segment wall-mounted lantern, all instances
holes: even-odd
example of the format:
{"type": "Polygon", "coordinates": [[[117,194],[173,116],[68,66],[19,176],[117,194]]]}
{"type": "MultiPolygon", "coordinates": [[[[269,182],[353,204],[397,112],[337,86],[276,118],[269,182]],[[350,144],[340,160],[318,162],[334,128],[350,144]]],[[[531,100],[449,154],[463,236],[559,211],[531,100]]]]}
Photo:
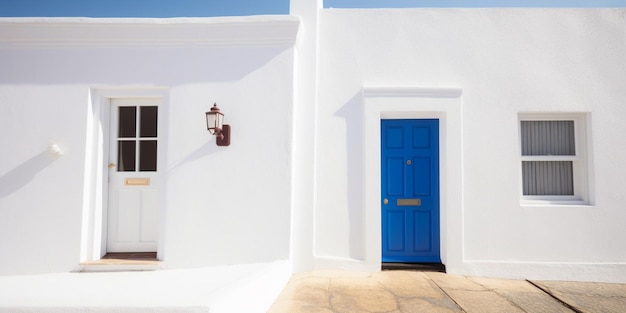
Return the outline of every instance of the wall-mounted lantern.
{"type": "Polygon", "coordinates": [[[206,112],[207,129],[211,134],[216,136],[216,142],[217,146],[230,146],[230,125],[223,124],[224,114],[222,114],[216,104],[215,102],[213,106],[208,113],[206,112]]]}

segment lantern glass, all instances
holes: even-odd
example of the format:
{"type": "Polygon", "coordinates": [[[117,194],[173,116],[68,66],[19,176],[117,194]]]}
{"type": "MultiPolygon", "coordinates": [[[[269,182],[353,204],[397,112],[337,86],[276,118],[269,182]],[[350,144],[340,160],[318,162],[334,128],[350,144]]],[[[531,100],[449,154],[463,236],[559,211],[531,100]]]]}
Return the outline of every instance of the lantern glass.
{"type": "Polygon", "coordinates": [[[213,135],[217,133],[221,132],[223,125],[223,114],[219,112],[219,107],[218,109],[215,105],[209,112],[206,112],[207,128],[209,132],[213,135]]]}

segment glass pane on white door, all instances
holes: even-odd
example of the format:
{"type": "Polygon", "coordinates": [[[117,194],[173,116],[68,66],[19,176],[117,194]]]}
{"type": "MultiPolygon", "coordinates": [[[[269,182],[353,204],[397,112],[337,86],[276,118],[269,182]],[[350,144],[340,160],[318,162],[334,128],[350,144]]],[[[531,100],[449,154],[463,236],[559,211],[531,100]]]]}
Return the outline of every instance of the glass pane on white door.
{"type": "Polygon", "coordinates": [[[158,106],[141,106],[140,109],[140,137],[145,138],[149,137],[152,138],[157,137],[157,130],[158,110],[158,106]]]}
{"type": "Polygon", "coordinates": [[[139,171],[157,171],[157,141],[153,140],[149,141],[145,140],[140,141],[139,165],[139,171]]]}
{"type": "Polygon", "coordinates": [[[127,107],[119,107],[119,121],[118,138],[131,138],[136,136],[136,107],[131,107],[125,106],[127,107]]]}

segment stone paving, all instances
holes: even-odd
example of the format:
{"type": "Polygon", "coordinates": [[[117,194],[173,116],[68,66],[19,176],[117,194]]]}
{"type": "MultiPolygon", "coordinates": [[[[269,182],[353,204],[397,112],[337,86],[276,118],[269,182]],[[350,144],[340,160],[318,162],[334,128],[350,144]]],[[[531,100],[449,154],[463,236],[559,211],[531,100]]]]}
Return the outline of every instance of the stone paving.
{"type": "Polygon", "coordinates": [[[494,312],[626,312],[626,285],[618,284],[514,280],[458,276],[435,272],[403,271],[386,271],[375,273],[336,271],[314,271],[293,275],[288,284],[268,312],[272,313],[293,312],[339,313],[358,312],[382,312],[386,313],[409,312],[477,312],[483,313],[494,312]]]}

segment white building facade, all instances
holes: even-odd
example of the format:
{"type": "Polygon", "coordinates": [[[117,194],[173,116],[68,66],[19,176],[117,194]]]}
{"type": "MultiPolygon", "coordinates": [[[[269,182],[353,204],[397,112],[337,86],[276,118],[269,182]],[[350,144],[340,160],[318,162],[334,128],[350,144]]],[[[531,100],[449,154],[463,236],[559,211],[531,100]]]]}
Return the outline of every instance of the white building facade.
{"type": "Polygon", "coordinates": [[[188,268],[289,260],[294,272],[323,268],[377,271],[384,260],[412,262],[410,249],[430,251],[428,262],[442,262],[449,273],[501,277],[626,282],[625,210],[623,141],[626,91],[626,10],[617,9],[321,9],[321,1],[291,1],[291,15],[188,19],[0,19],[0,142],[3,149],[0,158],[0,275],[83,271],[85,262],[97,260],[108,252],[156,251],[162,268],[188,268]],[[397,132],[407,123],[414,150],[421,147],[422,121],[432,121],[426,141],[435,148],[429,156],[387,156],[396,149],[397,132]],[[215,101],[232,129],[230,146],[218,147],[206,128],[205,115],[215,101]],[[433,179],[418,182],[425,175],[433,179]]]}

